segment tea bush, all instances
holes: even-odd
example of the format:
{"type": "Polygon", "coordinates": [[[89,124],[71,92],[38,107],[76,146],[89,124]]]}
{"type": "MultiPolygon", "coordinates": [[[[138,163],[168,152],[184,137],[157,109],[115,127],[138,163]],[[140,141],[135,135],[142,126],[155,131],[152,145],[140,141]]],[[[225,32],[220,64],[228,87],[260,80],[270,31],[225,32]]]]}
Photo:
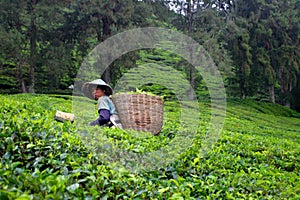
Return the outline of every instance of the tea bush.
{"type": "MultiPolygon", "coordinates": [[[[198,131],[199,135],[189,147],[172,163],[165,168],[137,173],[133,173],[125,168],[118,167],[91,152],[84,144],[78,133],[77,123],[86,123],[76,119],[74,123],[67,122],[61,123],[53,120],[56,110],[71,112],[71,100],[70,96],[46,95],[2,95],[0,109],[0,199],[172,199],[300,199],[300,115],[292,110],[276,105],[251,101],[232,100],[228,102],[227,114],[222,134],[218,141],[209,153],[203,157],[199,153],[201,146],[201,138],[205,133],[209,124],[210,116],[209,102],[200,102],[201,111],[198,131]]],[[[136,132],[97,127],[87,127],[97,135],[98,130],[121,148],[134,152],[154,151],[168,144],[179,132],[184,130],[180,125],[180,105],[176,102],[165,102],[165,119],[162,131],[159,136],[153,136],[146,133],[137,136],[136,132]]]]}

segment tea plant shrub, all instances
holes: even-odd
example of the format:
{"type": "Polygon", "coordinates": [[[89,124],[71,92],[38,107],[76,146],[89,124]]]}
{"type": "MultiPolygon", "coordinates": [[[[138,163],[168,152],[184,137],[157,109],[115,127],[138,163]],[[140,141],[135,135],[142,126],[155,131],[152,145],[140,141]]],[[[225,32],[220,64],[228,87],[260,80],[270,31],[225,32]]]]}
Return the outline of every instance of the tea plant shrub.
{"type": "MultiPolygon", "coordinates": [[[[299,114],[284,107],[251,101],[244,101],[230,100],[228,104],[226,120],[222,135],[209,153],[204,156],[200,156],[201,143],[209,125],[210,117],[210,102],[200,102],[200,118],[198,131],[199,135],[195,138],[192,145],[186,148],[179,158],[165,168],[135,173],[125,168],[114,165],[88,149],[79,135],[80,131],[77,127],[78,123],[87,124],[83,119],[75,119],[74,123],[67,122],[61,123],[54,120],[56,110],[71,112],[71,97],[55,95],[2,95],[0,109],[0,199],[173,199],[298,199],[300,192],[300,118],[299,114]]],[[[134,152],[154,151],[169,143],[180,131],[186,131],[180,124],[180,106],[177,102],[165,101],[165,119],[162,131],[159,136],[154,136],[144,133],[137,135],[135,131],[110,129],[99,127],[85,127],[96,136],[100,132],[121,148],[134,152]]],[[[96,112],[91,114],[90,119],[97,116],[96,112]]]]}

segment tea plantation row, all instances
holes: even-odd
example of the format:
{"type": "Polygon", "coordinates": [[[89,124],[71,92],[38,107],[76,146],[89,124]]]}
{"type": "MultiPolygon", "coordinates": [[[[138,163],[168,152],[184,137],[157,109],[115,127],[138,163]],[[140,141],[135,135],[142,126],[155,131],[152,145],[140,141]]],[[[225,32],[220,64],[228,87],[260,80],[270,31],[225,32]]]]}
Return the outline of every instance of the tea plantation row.
{"type": "MultiPolygon", "coordinates": [[[[300,199],[300,114],[284,107],[261,102],[232,100],[228,102],[227,113],[222,135],[211,151],[203,157],[198,154],[201,148],[201,136],[205,134],[210,121],[210,107],[208,102],[200,102],[201,111],[198,131],[199,135],[189,147],[172,164],[160,169],[135,173],[127,169],[113,164],[89,150],[78,134],[79,130],[76,125],[80,123],[87,124],[81,119],[76,119],[74,123],[66,122],[62,123],[53,120],[56,110],[72,112],[72,100],[68,96],[34,95],[14,95],[8,96],[2,95],[0,109],[0,199],[300,199]]],[[[167,146],[178,133],[184,130],[180,125],[180,105],[176,102],[165,102],[165,120],[162,132],[159,136],[146,136],[142,138],[137,137],[134,131],[125,131],[113,129],[96,127],[85,127],[90,131],[104,135],[124,149],[134,152],[154,151],[163,146],[167,146]]]]}

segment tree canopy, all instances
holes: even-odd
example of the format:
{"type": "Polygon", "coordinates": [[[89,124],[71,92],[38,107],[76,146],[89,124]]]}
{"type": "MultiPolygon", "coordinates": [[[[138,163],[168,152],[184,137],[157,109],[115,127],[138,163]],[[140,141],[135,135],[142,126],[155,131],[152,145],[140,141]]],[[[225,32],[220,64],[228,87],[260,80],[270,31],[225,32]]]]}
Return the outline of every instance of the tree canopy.
{"type": "MultiPolygon", "coordinates": [[[[204,47],[209,53],[218,67],[223,77],[228,97],[252,98],[265,101],[276,102],[299,110],[299,104],[300,77],[299,73],[300,59],[299,31],[300,21],[300,2],[296,0],[284,0],[280,1],[268,0],[174,0],[130,0],[126,1],[116,0],[67,0],[59,1],[31,0],[21,1],[0,1],[0,77],[1,93],[16,93],[20,92],[41,93],[71,93],[69,86],[74,83],[77,71],[84,59],[95,46],[115,34],[137,27],[163,27],[179,31],[191,37],[204,47]]],[[[111,64],[102,77],[107,82],[114,85],[124,72],[146,61],[156,62],[160,64],[165,61],[179,71],[188,79],[199,95],[205,94],[206,88],[201,76],[183,59],[175,56],[171,53],[154,50],[142,50],[128,53],[111,64]]]]}

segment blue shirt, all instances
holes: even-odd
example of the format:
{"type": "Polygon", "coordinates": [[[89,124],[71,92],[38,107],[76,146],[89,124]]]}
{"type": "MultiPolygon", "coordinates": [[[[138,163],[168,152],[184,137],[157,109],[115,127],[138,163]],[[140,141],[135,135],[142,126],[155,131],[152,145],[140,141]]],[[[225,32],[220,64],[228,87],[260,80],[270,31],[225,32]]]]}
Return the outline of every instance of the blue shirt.
{"type": "Polygon", "coordinates": [[[111,115],[113,114],[117,114],[117,112],[115,106],[112,101],[108,96],[101,96],[98,100],[98,111],[102,109],[104,109],[109,110],[111,115]]]}

